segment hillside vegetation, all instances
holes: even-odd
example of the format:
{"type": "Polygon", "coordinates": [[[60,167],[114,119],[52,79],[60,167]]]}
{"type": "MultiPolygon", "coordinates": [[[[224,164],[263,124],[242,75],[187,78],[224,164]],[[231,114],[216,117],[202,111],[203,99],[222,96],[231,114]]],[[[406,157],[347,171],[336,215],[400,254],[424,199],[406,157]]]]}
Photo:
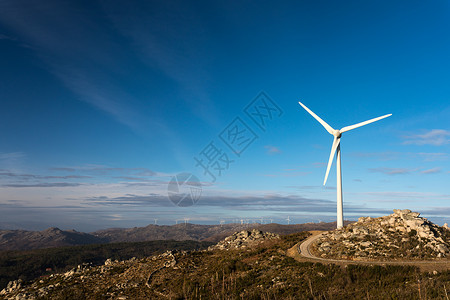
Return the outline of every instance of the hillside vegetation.
{"type": "MultiPolygon", "coordinates": [[[[164,253],[140,259],[135,258],[122,261],[106,260],[102,266],[81,266],[60,274],[56,274],[28,283],[12,282],[2,294],[8,299],[79,299],[448,299],[448,291],[450,287],[450,271],[421,273],[418,268],[410,266],[373,266],[351,265],[344,267],[331,264],[327,265],[317,263],[299,262],[287,256],[285,251],[311,235],[305,232],[269,239],[258,238],[258,243],[244,234],[238,234],[230,241],[235,245],[242,244],[234,243],[238,238],[252,247],[243,247],[196,251],[168,251],[164,253]]],[[[248,235],[261,236],[258,233],[248,235]]]]}
{"type": "Polygon", "coordinates": [[[187,250],[204,249],[213,244],[209,242],[183,241],[150,241],[148,242],[126,243],[119,243],[92,245],[78,246],[21,251],[6,251],[0,252],[0,290],[6,287],[9,281],[20,279],[23,281],[29,281],[42,276],[48,276],[53,273],[58,272],[64,272],[71,268],[76,267],[85,263],[93,265],[103,264],[106,259],[121,260],[129,259],[133,257],[142,258],[161,253],[168,250],[187,250]]]}

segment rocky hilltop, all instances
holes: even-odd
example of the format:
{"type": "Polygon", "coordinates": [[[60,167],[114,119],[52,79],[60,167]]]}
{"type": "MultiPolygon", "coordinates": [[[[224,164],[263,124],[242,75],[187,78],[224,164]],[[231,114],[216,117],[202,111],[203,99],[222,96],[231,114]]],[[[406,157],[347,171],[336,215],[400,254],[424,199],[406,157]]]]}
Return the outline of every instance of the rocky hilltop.
{"type": "Polygon", "coordinates": [[[348,225],[340,229],[334,230],[322,235],[315,243],[312,248],[313,252],[320,257],[343,259],[351,259],[358,260],[365,259],[384,260],[407,259],[434,259],[448,257],[450,254],[450,231],[446,225],[442,227],[436,225],[424,218],[417,212],[413,212],[407,209],[401,210],[395,209],[393,214],[377,218],[365,217],[359,218],[357,222],[348,225]]]}
{"type": "Polygon", "coordinates": [[[253,231],[242,230],[244,231],[237,232],[221,241],[215,245],[208,248],[208,250],[213,250],[217,249],[222,250],[237,249],[250,247],[267,240],[279,239],[279,235],[274,233],[266,232],[261,231],[256,229],[251,230],[253,231]]]}

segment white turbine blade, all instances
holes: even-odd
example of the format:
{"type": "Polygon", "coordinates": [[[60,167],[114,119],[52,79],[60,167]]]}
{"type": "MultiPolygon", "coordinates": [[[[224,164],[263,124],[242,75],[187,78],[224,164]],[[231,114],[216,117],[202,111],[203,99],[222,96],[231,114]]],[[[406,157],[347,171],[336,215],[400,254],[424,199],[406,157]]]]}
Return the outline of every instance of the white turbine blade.
{"type": "Polygon", "coordinates": [[[341,133],[357,128],[365,125],[382,119],[388,117],[392,115],[393,114],[388,114],[386,115],[372,119],[359,123],[354,125],[348,126],[343,127],[340,131],[341,133]]]}
{"type": "Polygon", "coordinates": [[[319,117],[313,112],[309,109],[303,104],[300,101],[299,103],[300,105],[315,118],[318,122],[322,124],[323,127],[331,134],[333,134],[334,130],[334,129],[319,117]]]}
{"type": "Polygon", "coordinates": [[[323,185],[325,185],[327,180],[332,163],[334,156],[335,153],[338,146],[340,142],[340,138],[334,137],[334,138],[330,155],[328,163],[325,177],[323,185]]]}

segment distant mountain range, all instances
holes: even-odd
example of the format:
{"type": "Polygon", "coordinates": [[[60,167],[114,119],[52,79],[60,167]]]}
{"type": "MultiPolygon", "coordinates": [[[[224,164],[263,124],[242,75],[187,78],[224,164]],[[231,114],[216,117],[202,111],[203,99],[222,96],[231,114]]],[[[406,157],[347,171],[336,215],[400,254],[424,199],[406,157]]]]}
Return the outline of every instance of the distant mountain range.
{"type": "Polygon", "coordinates": [[[112,228],[88,233],[78,232],[74,230],[61,230],[54,227],[41,231],[11,230],[0,230],[0,251],[9,250],[25,250],[56,247],[79,245],[108,243],[123,242],[134,242],[160,240],[175,240],[180,241],[185,240],[206,241],[217,242],[234,232],[246,229],[257,229],[278,234],[289,234],[297,232],[313,230],[330,230],[336,228],[336,222],[330,223],[312,223],[288,225],[282,225],[273,223],[269,224],[232,224],[214,225],[180,224],[168,226],[164,225],[149,225],[145,227],[123,228],[112,228]]]}
{"type": "Polygon", "coordinates": [[[73,230],[65,231],[64,231],[54,227],[41,231],[10,230],[0,230],[0,250],[28,250],[33,249],[57,247],[75,245],[80,245],[101,243],[105,243],[108,241],[88,233],[77,232],[73,230]]]}

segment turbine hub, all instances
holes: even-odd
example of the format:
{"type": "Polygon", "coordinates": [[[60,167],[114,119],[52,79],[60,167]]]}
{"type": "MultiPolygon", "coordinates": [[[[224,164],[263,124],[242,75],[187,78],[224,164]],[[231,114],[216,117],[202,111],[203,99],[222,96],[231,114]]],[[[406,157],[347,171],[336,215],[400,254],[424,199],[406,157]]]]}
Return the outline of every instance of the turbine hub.
{"type": "Polygon", "coordinates": [[[336,129],[335,131],[334,129],[333,136],[335,136],[336,138],[340,138],[342,134],[341,133],[340,131],[336,129]]]}

